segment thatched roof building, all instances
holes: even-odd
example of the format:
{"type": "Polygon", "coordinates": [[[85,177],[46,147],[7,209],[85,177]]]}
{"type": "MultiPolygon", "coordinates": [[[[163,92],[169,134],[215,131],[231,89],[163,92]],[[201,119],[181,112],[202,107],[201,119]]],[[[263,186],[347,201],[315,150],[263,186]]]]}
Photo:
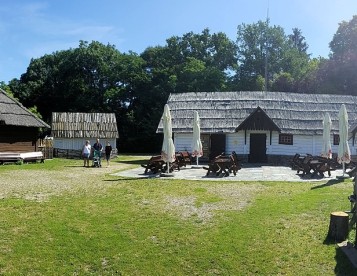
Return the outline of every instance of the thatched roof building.
{"type": "Polygon", "coordinates": [[[52,112],[52,124],[51,135],[55,138],[107,138],[119,138],[116,118],[114,113],[82,113],[52,112]]]}
{"type": "Polygon", "coordinates": [[[7,95],[6,92],[0,89],[0,152],[2,155],[7,154],[36,152],[40,150],[39,145],[39,128],[50,128],[50,126],[32,113],[16,100],[7,95]]]}
{"type": "MultiPolygon", "coordinates": [[[[350,126],[354,125],[357,120],[357,97],[353,96],[343,95],[311,94],[304,94],[277,92],[244,92],[220,92],[176,93],[169,96],[168,102],[171,112],[173,133],[179,133],[192,132],[192,123],[194,111],[198,111],[201,122],[201,133],[214,133],[219,132],[230,133],[244,129],[264,130],[267,126],[271,130],[275,130],[286,133],[311,135],[322,134],[322,122],[323,116],[327,111],[330,115],[332,120],[332,132],[338,132],[338,114],[341,104],[345,104],[348,112],[350,126]],[[269,124],[259,125],[250,123],[248,127],[247,120],[256,112],[260,112],[258,108],[267,115],[261,118],[270,122],[269,124]]],[[[157,131],[162,133],[162,122],[160,122],[157,131]]],[[[353,131],[352,127],[349,131],[353,131]]]]}
{"type": "Polygon", "coordinates": [[[20,103],[16,100],[7,95],[6,92],[0,89],[0,125],[15,126],[32,127],[47,128],[51,127],[28,110],[20,103]]]}
{"type": "MultiPolygon", "coordinates": [[[[242,92],[195,92],[170,94],[167,103],[170,107],[172,119],[172,129],[176,151],[191,149],[194,111],[198,112],[200,118],[201,138],[203,149],[204,157],[211,159],[222,152],[230,152],[234,151],[240,155],[242,159],[249,162],[274,163],[285,162],[297,153],[306,154],[320,155],[322,146],[323,120],[324,114],[328,112],[332,120],[331,139],[333,143],[332,152],[336,154],[339,141],[338,126],[338,114],[342,104],[346,106],[349,118],[349,143],[353,155],[357,150],[355,139],[357,128],[357,97],[345,95],[309,94],[286,93],[281,92],[242,91],[242,92]]],[[[157,129],[159,133],[163,131],[161,120],[157,129]]]]}
{"type": "Polygon", "coordinates": [[[95,143],[98,137],[101,141],[102,145],[105,146],[106,141],[110,143],[113,149],[112,153],[117,154],[117,138],[119,138],[115,113],[81,113],[59,112],[52,112],[52,124],[51,135],[54,139],[55,156],[62,157],[79,157],[85,140],[89,140],[92,145],[95,143]]]}

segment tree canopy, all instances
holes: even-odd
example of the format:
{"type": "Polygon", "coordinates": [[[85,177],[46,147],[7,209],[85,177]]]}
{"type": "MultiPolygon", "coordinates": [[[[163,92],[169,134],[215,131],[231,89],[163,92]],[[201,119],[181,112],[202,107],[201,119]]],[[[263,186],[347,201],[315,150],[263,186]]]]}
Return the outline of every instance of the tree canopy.
{"type": "Polygon", "coordinates": [[[311,58],[308,52],[308,44],[300,29],[294,27],[288,35],[281,26],[271,26],[267,20],[251,24],[242,24],[237,27],[237,41],[232,41],[223,32],[211,33],[208,28],[199,33],[190,32],[182,35],[168,38],[165,45],[146,48],[140,55],[134,52],[122,53],[112,44],[105,45],[96,41],[89,42],[80,41],[78,47],[59,51],[31,60],[26,72],[18,79],[14,79],[7,84],[0,83],[1,87],[8,93],[19,99],[26,107],[31,107],[42,115],[43,119],[49,122],[52,112],[114,112],[117,118],[120,135],[119,147],[121,151],[159,151],[161,137],[155,133],[164,106],[170,93],[183,92],[251,90],[264,90],[266,82],[270,91],[281,91],[303,93],[341,93],[357,95],[357,81],[355,75],[357,64],[357,15],[350,21],[341,23],[330,44],[331,54],[328,59],[320,58],[311,58]]]}

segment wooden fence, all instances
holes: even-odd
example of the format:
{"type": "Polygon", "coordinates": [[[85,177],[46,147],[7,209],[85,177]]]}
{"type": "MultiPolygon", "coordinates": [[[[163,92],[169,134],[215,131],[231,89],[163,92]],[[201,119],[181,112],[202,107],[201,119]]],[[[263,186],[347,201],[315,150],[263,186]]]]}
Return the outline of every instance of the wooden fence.
{"type": "MultiPolygon", "coordinates": [[[[65,149],[54,148],[53,151],[53,155],[54,157],[72,159],[80,159],[82,158],[82,154],[81,150],[65,149]]],[[[117,149],[113,149],[111,154],[111,158],[117,156],[117,149]]],[[[105,154],[103,151],[103,158],[105,154]]],[[[91,157],[92,159],[92,155],[91,153],[91,157]]]]}

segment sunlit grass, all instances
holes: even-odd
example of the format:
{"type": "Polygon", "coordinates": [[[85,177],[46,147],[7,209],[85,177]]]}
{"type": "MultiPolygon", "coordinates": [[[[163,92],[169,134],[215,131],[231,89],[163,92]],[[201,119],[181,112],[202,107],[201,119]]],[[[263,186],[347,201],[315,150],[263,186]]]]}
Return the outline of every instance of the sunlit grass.
{"type": "MultiPolygon", "coordinates": [[[[45,201],[30,200],[17,196],[3,198],[0,202],[0,274],[9,275],[113,275],[266,275],[352,275],[356,272],[335,244],[326,240],[329,223],[329,216],[332,211],[347,210],[350,206],[347,196],[352,193],[352,183],[349,179],[344,182],[325,183],[247,182],[228,182],[196,181],[165,179],[126,179],[106,174],[86,179],[84,168],[82,185],[94,181],[84,190],[67,191],[50,197],[45,201]],[[106,188],[98,192],[96,184],[106,188]]],[[[67,160],[55,159],[44,164],[12,165],[0,166],[0,174],[13,169],[15,178],[17,170],[55,170],[60,178],[81,164],[79,160],[67,160]]],[[[135,165],[139,164],[144,158],[121,156],[112,162],[135,165]]]]}

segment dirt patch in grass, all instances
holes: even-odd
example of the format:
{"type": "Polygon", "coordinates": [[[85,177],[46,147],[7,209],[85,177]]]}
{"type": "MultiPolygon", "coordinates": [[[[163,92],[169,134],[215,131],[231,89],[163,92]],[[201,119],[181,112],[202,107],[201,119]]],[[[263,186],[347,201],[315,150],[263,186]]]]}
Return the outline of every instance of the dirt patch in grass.
{"type": "Polygon", "coordinates": [[[205,187],[211,196],[206,199],[205,198],[201,199],[196,196],[183,196],[179,197],[169,196],[166,197],[167,204],[165,210],[167,212],[175,215],[182,219],[187,219],[194,218],[199,222],[204,223],[208,222],[213,218],[216,211],[221,211],[228,210],[237,211],[241,210],[250,204],[254,200],[255,196],[261,192],[265,187],[265,186],[258,184],[243,185],[220,183],[205,187]],[[216,198],[214,202],[210,202],[213,195],[216,198]]]}
{"type": "Polygon", "coordinates": [[[51,196],[62,195],[60,194],[66,193],[94,191],[97,193],[107,188],[110,183],[102,181],[105,177],[105,175],[131,167],[127,164],[117,163],[112,162],[109,168],[104,165],[102,168],[82,167],[82,161],[78,159],[78,166],[71,166],[62,170],[41,170],[42,164],[38,164],[39,169],[26,170],[25,166],[23,170],[16,170],[2,171],[0,175],[0,199],[7,198],[21,198],[38,201],[45,201],[51,196]]]}

